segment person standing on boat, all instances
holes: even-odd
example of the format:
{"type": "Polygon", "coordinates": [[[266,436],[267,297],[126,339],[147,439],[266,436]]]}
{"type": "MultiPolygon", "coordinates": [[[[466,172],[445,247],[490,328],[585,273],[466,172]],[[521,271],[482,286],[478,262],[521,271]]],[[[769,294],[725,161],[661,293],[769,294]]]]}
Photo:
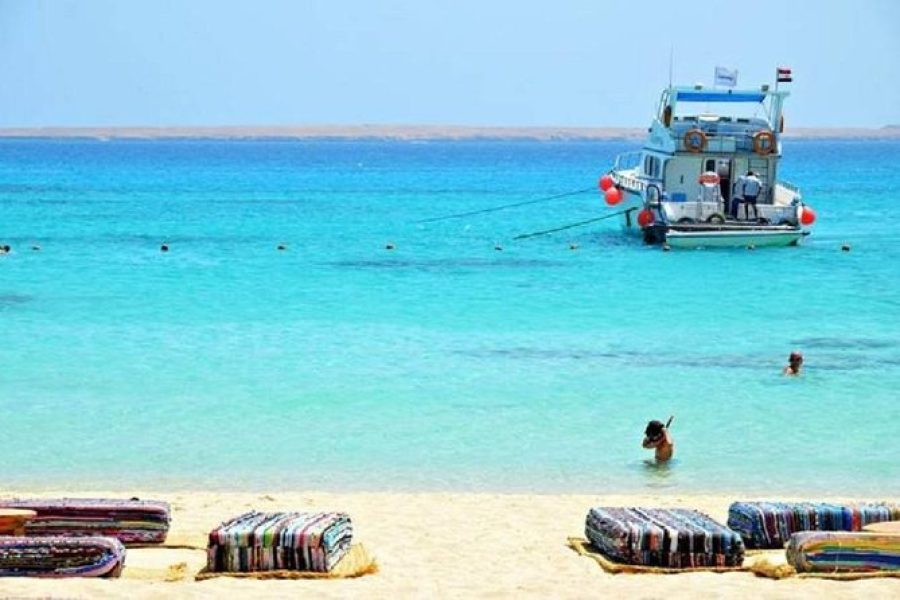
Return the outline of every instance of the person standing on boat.
{"type": "Polygon", "coordinates": [[[674,453],[674,442],[669,433],[668,429],[674,417],[670,417],[669,421],[664,425],[661,421],[655,420],[650,421],[645,430],[645,436],[641,446],[648,449],[652,448],[655,449],[655,460],[658,462],[665,462],[671,459],[674,453]]]}
{"type": "Polygon", "coordinates": [[[757,199],[762,189],[762,183],[756,174],[751,169],[747,173],[740,181],[742,199],[745,209],[745,217],[749,219],[749,206],[753,206],[754,217],[758,218],[757,204],[757,199]]]}
{"type": "Polygon", "coordinates": [[[734,184],[734,190],[731,198],[729,202],[729,208],[728,213],[730,217],[737,219],[738,217],[740,206],[743,200],[742,193],[743,195],[743,185],[747,175],[739,175],[734,184]]]}

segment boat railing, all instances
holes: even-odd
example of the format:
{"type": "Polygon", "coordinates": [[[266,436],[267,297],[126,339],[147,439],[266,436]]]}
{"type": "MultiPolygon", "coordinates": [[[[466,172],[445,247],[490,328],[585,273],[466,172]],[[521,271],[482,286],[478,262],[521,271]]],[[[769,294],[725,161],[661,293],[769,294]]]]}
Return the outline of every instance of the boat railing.
{"type": "Polygon", "coordinates": [[[772,190],[772,203],[781,206],[793,205],[802,202],[802,195],[798,186],[784,181],[777,181],[772,190]]]}
{"type": "Polygon", "coordinates": [[[800,196],[800,188],[796,185],[789,182],[783,180],[779,180],[776,184],[800,196]]]}
{"type": "MultiPolygon", "coordinates": [[[[733,134],[723,135],[712,132],[704,131],[707,137],[706,150],[713,152],[753,152],[753,134],[733,134]]],[[[685,151],[689,150],[685,145],[683,137],[677,138],[678,150],[685,151]]]]}
{"type": "Polygon", "coordinates": [[[677,144],[678,150],[684,151],[688,150],[684,143],[684,137],[687,131],[694,129],[699,129],[704,133],[707,139],[707,149],[711,151],[730,152],[740,151],[745,152],[753,152],[753,136],[762,131],[772,131],[768,122],[762,119],[705,121],[701,119],[687,118],[672,125],[669,130],[677,144]]]}
{"type": "Polygon", "coordinates": [[[622,187],[640,194],[643,195],[646,185],[644,182],[635,177],[628,175],[624,175],[619,171],[616,175],[617,184],[622,187]]]}

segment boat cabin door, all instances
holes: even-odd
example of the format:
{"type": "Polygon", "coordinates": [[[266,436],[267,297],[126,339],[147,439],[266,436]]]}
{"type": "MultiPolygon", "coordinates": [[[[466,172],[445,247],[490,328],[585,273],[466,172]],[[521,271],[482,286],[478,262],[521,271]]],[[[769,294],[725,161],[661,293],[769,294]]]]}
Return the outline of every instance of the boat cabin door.
{"type": "Polygon", "coordinates": [[[731,199],[732,185],[733,180],[732,176],[733,168],[732,160],[725,158],[710,158],[706,160],[705,169],[706,172],[713,172],[717,173],[720,179],[720,189],[721,197],[727,207],[731,199]]]}

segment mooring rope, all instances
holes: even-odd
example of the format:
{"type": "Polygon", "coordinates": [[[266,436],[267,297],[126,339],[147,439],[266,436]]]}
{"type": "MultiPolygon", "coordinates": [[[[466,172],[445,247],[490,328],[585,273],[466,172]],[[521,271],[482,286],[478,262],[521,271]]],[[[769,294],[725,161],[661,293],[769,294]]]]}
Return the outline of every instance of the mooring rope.
{"type": "Polygon", "coordinates": [[[594,218],[558,227],[551,229],[518,235],[511,239],[515,240],[520,240],[540,236],[582,226],[607,219],[613,217],[627,213],[637,209],[635,208],[631,208],[619,211],[618,211],[594,218]]]}
{"type": "Polygon", "coordinates": [[[539,203],[584,193],[596,190],[595,186],[541,198],[472,211],[422,219],[414,222],[418,224],[465,217],[488,213],[511,208],[539,203]]]}

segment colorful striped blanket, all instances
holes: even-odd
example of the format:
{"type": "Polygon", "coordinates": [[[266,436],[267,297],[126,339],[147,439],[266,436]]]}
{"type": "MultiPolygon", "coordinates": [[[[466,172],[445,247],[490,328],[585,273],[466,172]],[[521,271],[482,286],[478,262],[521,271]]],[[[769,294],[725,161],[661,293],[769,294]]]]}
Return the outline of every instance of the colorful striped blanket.
{"type": "Polygon", "coordinates": [[[115,538],[105,537],[32,537],[0,536],[0,576],[55,577],[119,577],[123,566],[126,551],[122,543],[115,538]]]}
{"type": "Polygon", "coordinates": [[[253,511],[239,516],[221,525],[209,533],[208,558],[208,570],[216,572],[239,572],[285,570],[328,572],[343,558],[350,548],[352,537],[352,525],[349,515],[342,513],[314,513],[292,512],[265,513],[253,511]]]}
{"type": "Polygon", "coordinates": [[[627,564],[677,568],[742,566],[744,552],[744,545],[739,535],[698,511],[683,509],[659,509],[600,507],[590,509],[586,518],[585,535],[595,547],[611,559],[627,564]]]}
{"type": "Polygon", "coordinates": [[[867,524],[877,522],[900,519],[900,506],[878,503],[837,504],[804,502],[734,502],[729,509],[728,526],[741,534],[747,547],[766,549],[783,548],[793,533],[803,531],[858,531],[867,524]]]}
{"type": "Polygon", "coordinates": [[[29,536],[109,536],[117,538],[126,545],[141,544],[154,544],[164,542],[168,532],[170,520],[170,509],[167,503],[159,501],[144,501],[136,499],[10,499],[0,500],[0,508],[17,508],[34,510],[38,514],[26,523],[25,534],[29,536]]]}
{"type": "Polygon", "coordinates": [[[862,532],[828,532],[813,531],[792,534],[786,550],[787,561],[799,572],[856,572],[891,571],[900,570],[900,535],[862,532]]]}

